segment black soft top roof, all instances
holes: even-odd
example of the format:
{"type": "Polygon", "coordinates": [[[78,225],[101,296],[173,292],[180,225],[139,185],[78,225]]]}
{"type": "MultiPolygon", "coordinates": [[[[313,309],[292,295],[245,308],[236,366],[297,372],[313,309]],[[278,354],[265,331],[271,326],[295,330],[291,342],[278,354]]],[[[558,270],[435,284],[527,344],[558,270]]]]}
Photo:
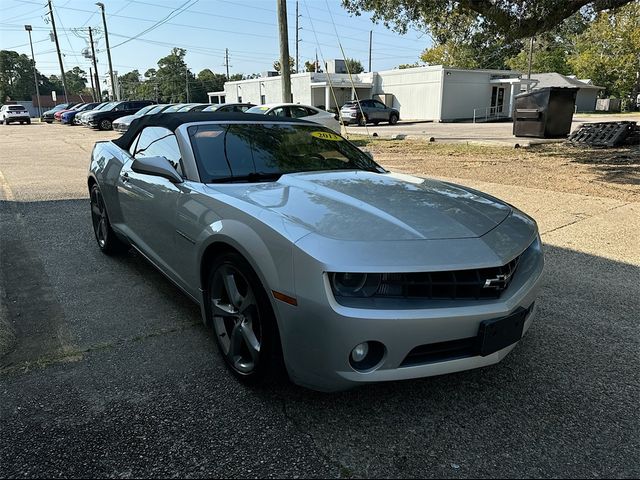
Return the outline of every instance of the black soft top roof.
{"type": "MultiPolygon", "coordinates": [[[[200,112],[168,113],[161,113],[149,115],[145,115],[133,120],[127,131],[119,138],[112,141],[122,149],[128,149],[133,141],[141,130],[146,127],[153,126],[159,126],[174,131],[181,125],[186,123],[201,122],[239,122],[292,123],[309,124],[310,122],[294,118],[266,116],[261,114],[233,113],[228,113],[208,112],[200,111],[200,112]]],[[[321,125],[318,125],[319,128],[325,128],[321,125]]]]}

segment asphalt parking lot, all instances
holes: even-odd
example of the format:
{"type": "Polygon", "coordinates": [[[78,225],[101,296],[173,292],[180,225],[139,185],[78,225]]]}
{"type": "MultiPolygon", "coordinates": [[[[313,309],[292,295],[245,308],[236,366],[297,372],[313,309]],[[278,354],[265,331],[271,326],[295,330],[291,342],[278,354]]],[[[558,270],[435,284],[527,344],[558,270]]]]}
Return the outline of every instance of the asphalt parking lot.
{"type": "Polygon", "coordinates": [[[339,394],[322,394],[287,385],[268,390],[250,389],[235,382],[215,352],[214,338],[200,323],[199,309],[135,253],[112,258],[100,254],[93,237],[85,179],[92,143],[116,135],[77,127],[36,125],[0,127],[0,333],[0,451],[0,477],[370,477],[412,478],[557,477],[611,478],[640,476],[640,423],[637,411],[640,391],[640,202],[469,180],[463,182],[488,191],[529,212],[538,220],[545,245],[546,269],[537,320],[519,346],[501,364],[483,369],[422,380],[368,386],[339,394]]]}

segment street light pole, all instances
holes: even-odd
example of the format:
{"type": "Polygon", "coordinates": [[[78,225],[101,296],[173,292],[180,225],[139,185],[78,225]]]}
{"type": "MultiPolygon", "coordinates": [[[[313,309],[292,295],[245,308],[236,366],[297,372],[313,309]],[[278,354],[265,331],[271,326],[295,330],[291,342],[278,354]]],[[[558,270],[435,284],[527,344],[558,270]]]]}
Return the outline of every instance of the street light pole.
{"type": "Polygon", "coordinates": [[[106,20],[105,11],[105,5],[101,2],[97,2],[96,5],[100,7],[102,15],[105,36],[106,46],[109,68],[109,72],[111,84],[111,88],[113,97],[112,100],[120,100],[120,91],[116,92],[116,87],[112,65],[111,52],[110,53],[109,39],[106,20]]]}
{"type": "Polygon", "coordinates": [[[41,109],[40,97],[39,90],[39,86],[38,82],[36,65],[31,35],[32,27],[31,25],[25,25],[25,30],[28,31],[31,49],[32,57],[33,64],[34,78],[38,108],[38,115],[40,118],[42,114],[41,109]]]}

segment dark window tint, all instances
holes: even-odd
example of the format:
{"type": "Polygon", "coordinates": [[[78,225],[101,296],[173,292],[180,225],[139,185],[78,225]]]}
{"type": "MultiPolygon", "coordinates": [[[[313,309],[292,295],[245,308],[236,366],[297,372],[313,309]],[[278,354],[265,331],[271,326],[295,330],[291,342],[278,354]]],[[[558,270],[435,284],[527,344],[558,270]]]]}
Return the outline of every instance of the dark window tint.
{"type": "Polygon", "coordinates": [[[289,116],[287,112],[287,108],[285,107],[277,107],[270,111],[267,115],[279,117],[285,117],[289,116]]]}
{"type": "Polygon", "coordinates": [[[178,143],[174,134],[169,130],[162,127],[147,127],[141,133],[137,143],[134,156],[135,158],[154,157],[165,157],[176,169],[182,175],[181,157],[178,143]]]}
{"type": "Polygon", "coordinates": [[[25,108],[21,106],[8,106],[8,110],[15,111],[21,111],[25,110],[25,108]]]}
{"type": "Polygon", "coordinates": [[[386,109],[387,108],[382,102],[378,101],[375,101],[373,102],[376,108],[386,109]]]}
{"type": "Polygon", "coordinates": [[[218,125],[208,125],[204,126],[194,126],[189,128],[189,133],[192,140],[192,146],[194,151],[194,155],[199,159],[200,176],[204,179],[209,179],[223,177],[231,175],[231,171],[225,155],[225,127],[218,125]]]}
{"type": "Polygon", "coordinates": [[[310,115],[308,109],[298,106],[293,106],[289,107],[291,114],[292,118],[302,118],[310,115]]]}

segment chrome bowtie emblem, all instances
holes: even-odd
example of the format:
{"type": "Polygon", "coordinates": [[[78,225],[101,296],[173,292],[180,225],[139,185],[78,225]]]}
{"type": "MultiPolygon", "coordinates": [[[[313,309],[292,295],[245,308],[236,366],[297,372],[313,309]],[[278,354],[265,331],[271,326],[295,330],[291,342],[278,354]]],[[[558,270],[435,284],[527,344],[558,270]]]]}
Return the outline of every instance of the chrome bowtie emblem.
{"type": "Polygon", "coordinates": [[[487,279],[486,280],[483,288],[489,288],[501,291],[502,290],[506,289],[508,283],[513,273],[511,273],[507,275],[501,274],[497,275],[495,278],[487,279]]]}

